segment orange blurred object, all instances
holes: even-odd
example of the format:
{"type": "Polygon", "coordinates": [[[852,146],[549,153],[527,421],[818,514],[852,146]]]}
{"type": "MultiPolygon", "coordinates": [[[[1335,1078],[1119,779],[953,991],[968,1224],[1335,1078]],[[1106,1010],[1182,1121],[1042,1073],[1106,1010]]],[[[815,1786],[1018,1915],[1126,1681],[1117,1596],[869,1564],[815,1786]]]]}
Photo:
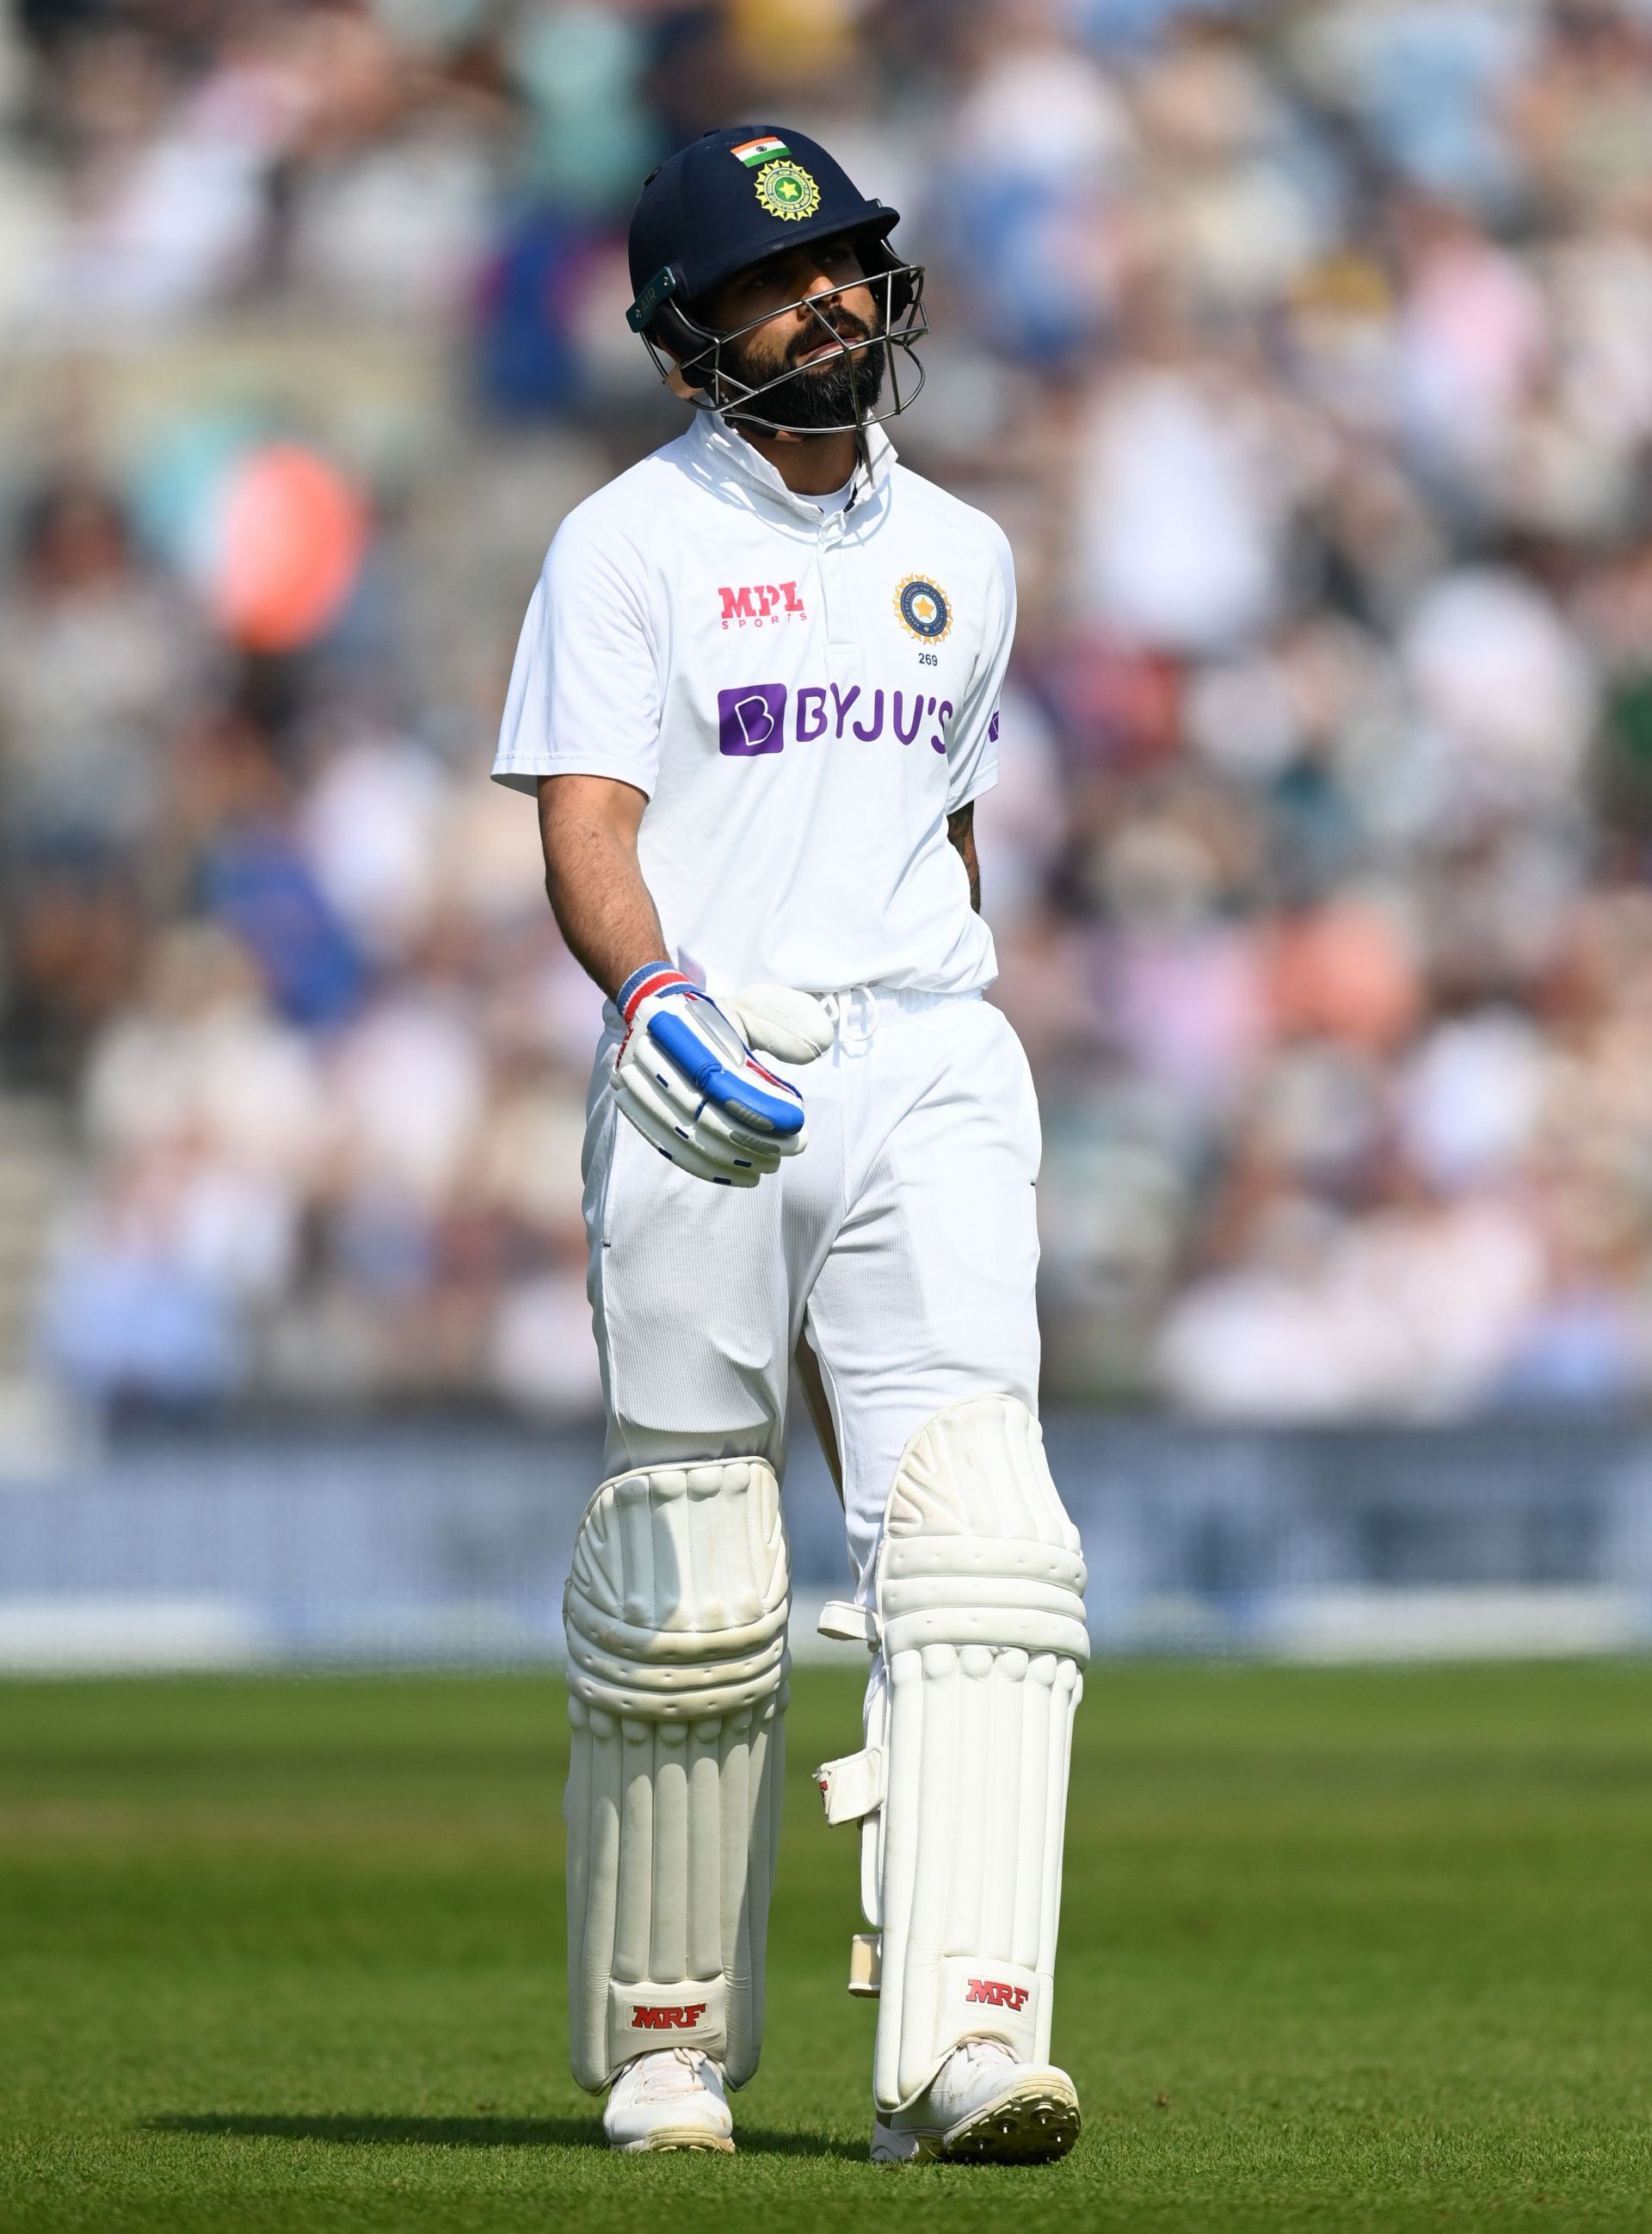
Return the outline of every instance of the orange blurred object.
{"type": "Polygon", "coordinates": [[[1386,911],[1350,896],[1276,925],[1268,942],[1267,974],[1277,1028],[1283,1036],[1325,1035],[1378,1051],[1394,1046],[1413,1028],[1421,1009],[1421,991],[1414,959],[1396,924],[1386,911]]]}
{"type": "Polygon", "coordinates": [[[219,623],[248,651],[271,653],[296,650],[321,635],[343,609],[356,585],[369,532],[367,506],[360,492],[339,470],[303,446],[284,442],[255,449],[232,474],[222,500],[220,556],[213,600],[219,623]]]}

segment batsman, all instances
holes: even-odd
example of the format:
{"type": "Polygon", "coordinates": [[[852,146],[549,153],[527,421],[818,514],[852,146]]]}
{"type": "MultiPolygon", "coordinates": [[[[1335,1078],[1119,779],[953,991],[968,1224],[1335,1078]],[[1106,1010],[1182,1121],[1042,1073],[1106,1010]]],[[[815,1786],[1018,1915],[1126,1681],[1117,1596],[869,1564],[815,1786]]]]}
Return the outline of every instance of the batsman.
{"type": "Polygon", "coordinates": [[[692,415],[685,431],[570,513],[555,536],[522,628],[493,775],[537,798],[550,898],[567,944],[609,996],[590,1092],[583,1166],[591,1297],[604,1383],[607,1476],[579,1521],[565,1604],[572,1754],[566,1798],[571,2054],[618,2150],[733,2149],[729,2094],[754,2075],[762,2040],[767,1926],[780,1813],[790,1583],[779,1487],[793,1361],[839,1481],[854,1591],[820,1625],[870,1656],[862,1743],[818,1773],[830,1820],[858,1829],[864,1931],[851,1947],[850,1990],[877,1998],[872,2159],[1032,2162],[1061,2156],[1080,2129],[1076,2090],[1049,2054],[1070,1736],[1087,1652],[1080,1542],[1050,1475],[1036,1415],[1037,1108],[1026,1058],[1005,1016],[983,999],[996,965],[979,900],[973,804],[995,782],[1015,597],[1009,545],[995,522],[899,464],[885,426],[921,386],[924,274],[890,245],[898,212],[861,194],[824,147],[793,130],[745,126],[696,139],[646,180],[630,226],[630,324],[692,415]]]}

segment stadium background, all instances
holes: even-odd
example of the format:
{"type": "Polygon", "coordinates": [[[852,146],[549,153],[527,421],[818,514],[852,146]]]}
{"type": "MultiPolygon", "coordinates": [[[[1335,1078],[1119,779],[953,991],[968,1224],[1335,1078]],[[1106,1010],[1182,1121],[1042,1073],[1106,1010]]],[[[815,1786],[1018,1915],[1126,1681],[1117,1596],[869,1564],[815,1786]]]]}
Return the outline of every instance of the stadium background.
{"type": "MultiPolygon", "coordinates": [[[[639,2229],[1148,2234],[1646,2234],[1652,2223],[1652,7],[1454,0],[1185,7],[1175,0],[15,0],[0,15],[0,2215],[4,2234],[639,2234],[639,2229]],[[904,455],[998,514],[1016,547],[1023,606],[1002,784],[979,813],[986,901],[1043,1100],[1047,1419],[1057,1478],[1086,1534],[1096,1651],[1074,1741],[1055,2044],[1085,2102],[1085,2137],[1059,2167],[891,2176],[866,2165],[868,2011],[841,1991],[855,1873],[809,1771],[854,1741],[859,1656],[794,1669],[766,2054],[730,2160],[611,2159],[562,2054],[559,1589],[570,1536],[599,1465],[577,1195],[578,1109],[597,1006],[551,925],[529,807],[486,780],[513,640],[545,543],[565,507],[681,422],[624,327],[621,232],[638,178],[677,139],[735,116],[805,126],[897,206],[931,274],[930,389],[895,431],[904,455]],[[1486,1666],[1264,1665],[1474,1653],[1486,1666]]],[[[843,1585],[836,1503],[806,1441],[786,1484],[801,1605],[843,1585]]]]}
{"type": "MultiPolygon", "coordinates": [[[[711,121],[796,121],[906,215],[900,239],[930,267],[930,386],[894,431],[904,456],[1002,519],[1016,551],[1022,604],[1002,785],[979,811],[986,907],[1043,1101],[1046,1391],[1071,1495],[1098,1546],[1099,1626],[1120,1641],[1351,1643],[1372,1589],[1410,1593],[1387,1643],[1464,1637],[1467,1589],[1489,1642],[1623,1643],[1652,1628],[1652,8],[1596,0],[1381,0],[1224,7],[1166,0],[728,0],[728,5],[548,5],[534,0],[21,0],[0,28],[0,491],[7,541],[0,644],[0,1656],[17,1664],[318,1651],[504,1652],[552,1643],[559,1558],[596,1461],[577,1153],[597,1003],[545,905],[532,813],[486,778],[514,635],[546,540],[568,506],[681,422],[624,323],[624,221],[650,164],[711,121]]],[[[806,1455],[787,1493],[809,1582],[838,1582],[830,1493],[806,1455]]]]}

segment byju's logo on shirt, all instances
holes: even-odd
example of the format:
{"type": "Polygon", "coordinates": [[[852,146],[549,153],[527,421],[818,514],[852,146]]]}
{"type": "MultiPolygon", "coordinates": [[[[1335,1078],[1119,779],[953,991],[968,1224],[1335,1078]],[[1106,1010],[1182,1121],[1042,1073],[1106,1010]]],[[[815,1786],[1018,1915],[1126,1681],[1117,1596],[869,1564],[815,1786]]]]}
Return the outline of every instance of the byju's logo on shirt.
{"type": "Polygon", "coordinates": [[[724,756],[754,756],[781,752],[785,742],[784,719],[787,692],[785,684],[761,684],[719,692],[719,752],[724,756]]]}
{"type": "Polygon", "coordinates": [[[798,593],[795,581],[777,584],[752,585],[735,587],[719,585],[722,627],[774,624],[790,617],[806,617],[805,606],[798,593]]]}
{"type": "MultiPolygon", "coordinates": [[[[864,742],[872,742],[885,733],[886,700],[890,735],[904,747],[914,742],[927,716],[937,725],[925,741],[937,754],[947,751],[944,728],[955,709],[952,702],[898,689],[887,693],[879,687],[865,695],[859,684],[844,689],[834,685],[802,687],[797,691],[793,711],[793,738],[799,744],[811,743],[831,734],[835,742],[849,733],[864,742]]],[[[722,689],[718,694],[719,753],[724,756],[749,757],[781,753],[787,742],[787,685],[762,683],[722,689]]]]}

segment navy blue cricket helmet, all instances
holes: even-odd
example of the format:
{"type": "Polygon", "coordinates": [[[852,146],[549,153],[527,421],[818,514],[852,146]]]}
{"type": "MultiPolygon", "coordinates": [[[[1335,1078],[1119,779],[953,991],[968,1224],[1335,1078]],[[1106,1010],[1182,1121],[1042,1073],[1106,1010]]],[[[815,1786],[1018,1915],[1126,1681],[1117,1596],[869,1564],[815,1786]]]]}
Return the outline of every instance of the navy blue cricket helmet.
{"type": "Polygon", "coordinates": [[[923,271],[898,258],[887,243],[899,212],[862,194],[829,152],[807,135],[781,127],[747,125],[709,131],[666,160],[646,180],[630,220],[627,249],[634,297],[627,321],[646,343],[663,376],[681,367],[702,407],[732,411],[743,422],[781,432],[838,431],[766,418],[748,408],[753,399],[781,384],[789,372],[754,385],[737,379],[722,359],[722,348],[779,313],[769,310],[747,327],[719,332],[702,315],[702,299],[735,274],[786,249],[814,239],[848,236],[855,245],[864,278],[802,298],[848,357],[865,348],[887,349],[892,401],[883,412],[856,408],[844,431],[894,415],[917,395],[924,374],[911,346],[928,330],[922,316],[923,271]],[[847,342],[824,313],[835,295],[870,284],[880,309],[881,331],[868,342],[847,342]],[[907,353],[917,376],[903,395],[894,358],[898,349],[907,353]]]}

